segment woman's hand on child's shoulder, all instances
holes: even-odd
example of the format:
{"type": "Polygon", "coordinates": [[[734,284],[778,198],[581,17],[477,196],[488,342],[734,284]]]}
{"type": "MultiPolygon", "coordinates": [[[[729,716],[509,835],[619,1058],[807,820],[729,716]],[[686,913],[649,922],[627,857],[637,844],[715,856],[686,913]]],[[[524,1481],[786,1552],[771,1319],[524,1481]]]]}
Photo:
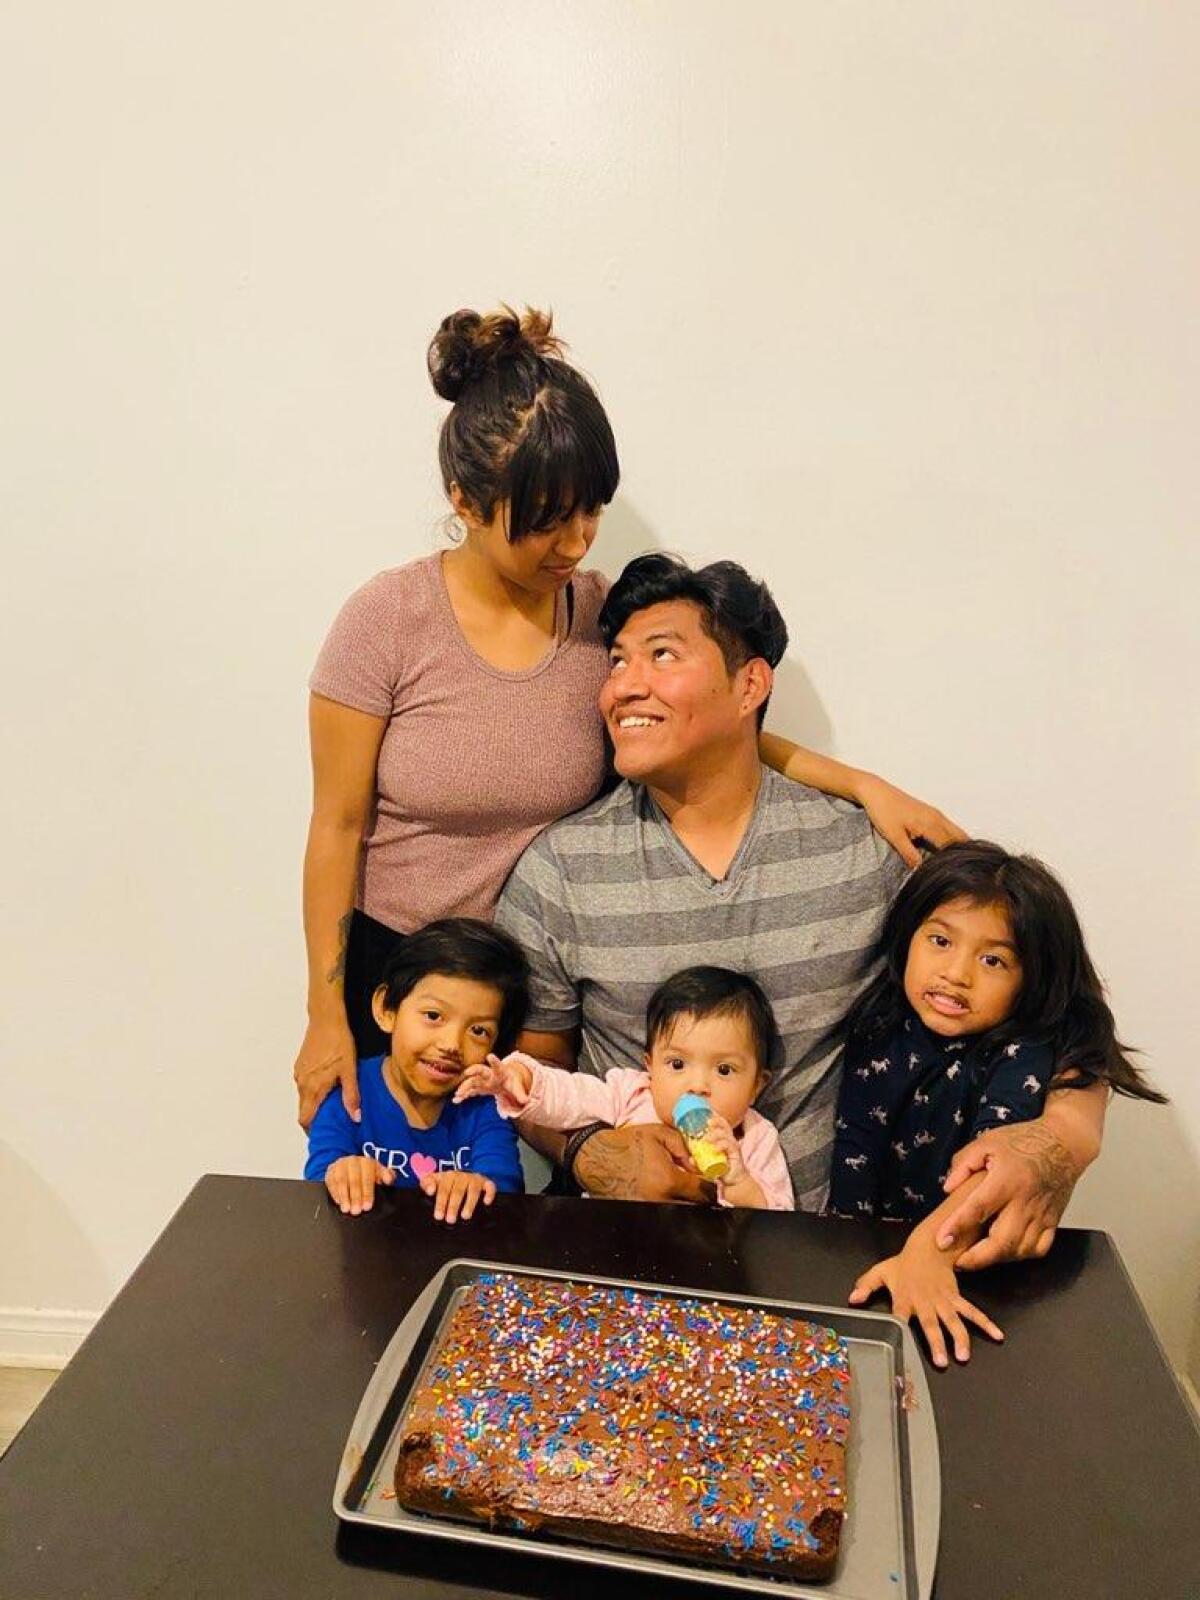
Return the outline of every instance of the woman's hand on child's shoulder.
{"type": "Polygon", "coordinates": [[[353,1037],[348,1026],[343,1023],[309,1024],[293,1068],[293,1075],[299,1095],[298,1121],[307,1131],[325,1097],[341,1082],[343,1104],[352,1121],[361,1122],[361,1098],[358,1084],[356,1052],[353,1037]]]}
{"type": "Polygon", "coordinates": [[[950,1334],[956,1359],[965,1363],[970,1357],[970,1340],[966,1324],[971,1323],[999,1342],[1004,1336],[1001,1330],[987,1315],[960,1294],[954,1269],[930,1242],[913,1237],[901,1252],[876,1264],[858,1278],[848,1298],[851,1305],[863,1305],[877,1290],[886,1290],[891,1299],[893,1313],[899,1318],[916,1320],[923,1330],[935,1367],[944,1368],[949,1364],[943,1328],[950,1334]]]}
{"type": "Polygon", "coordinates": [[[495,1183],[482,1174],[455,1170],[448,1170],[423,1177],[420,1186],[423,1193],[434,1199],[434,1219],[452,1224],[460,1217],[467,1221],[473,1214],[481,1198],[484,1204],[490,1206],[497,1192],[495,1183]]]}
{"type": "Polygon", "coordinates": [[[325,1172],[325,1184],[332,1198],[343,1213],[357,1215],[372,1208],[376,1185],[393,1185],[396,1173],[372,1158],[361,1155],[350,1155],[334,1161],[325,1172]]]}

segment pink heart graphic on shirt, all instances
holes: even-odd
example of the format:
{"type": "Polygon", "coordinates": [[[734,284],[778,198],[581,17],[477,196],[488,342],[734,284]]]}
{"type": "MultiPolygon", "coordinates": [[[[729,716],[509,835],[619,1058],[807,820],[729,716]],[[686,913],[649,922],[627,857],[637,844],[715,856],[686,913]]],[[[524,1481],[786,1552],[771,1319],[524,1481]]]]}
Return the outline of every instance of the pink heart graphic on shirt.
{"type": "Polygon", "coordinates": [[[436,1174],[438,1167],[437,1159],[419,1152],[411,1156],[410,1165],[414,1176],[419,1180],[428,1175],[436,1174]]]}

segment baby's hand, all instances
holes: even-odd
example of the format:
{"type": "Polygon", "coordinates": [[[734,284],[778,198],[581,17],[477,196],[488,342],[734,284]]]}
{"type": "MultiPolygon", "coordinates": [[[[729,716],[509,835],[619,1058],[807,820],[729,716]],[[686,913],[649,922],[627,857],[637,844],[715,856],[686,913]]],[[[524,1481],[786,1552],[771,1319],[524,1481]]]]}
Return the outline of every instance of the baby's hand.
{"type": "Polygon", "coordinates": [[[480,1095],[502,1096],[513,1103],[523,1107],[528,1101],[533,1081],[532,1060],[520,1052],[513,1052],[503,1060],[490,1053],[485,1061],[468,1068],[461,1079],[453,1097],[455,1104],[480,1095]]]}
{"type": "Polygon", "coordinates": [[[971,1352],[966,1323],[971,1322],[999,1342],[1004,1336],[999,1326],[959,1293],[955,1271],[933,1244],[914,1235],[899,1254],[878,1263],[857,1279],[848,1299],[851,1305],[861,1305],[878,1289],[887,1289],[895,1316],[918,1321],[924,1333],[934,1365],[942,1369],[949,1366],[943,1327],[951,1334],[956,1360],[966,1363],[971,1352]]]}
{"type": "Polygon", "coordinates": [[[394,1185],[395,1172],[370,1157],[359,1155],[340,1158],[328,1167],[325,1174],[325,1183],[328,1191],[343,1213],[357,1215],[372,1208],[376,1184],[394,1185]]]}
{"type": "Polygon", "coordinates": [[[430,1174],[421,1179],[420,1187],[426,1195],[435,1198],[434,1219],[452,1224],[461,1216],[466,1221],[472,1216],[481,1196],[485,1205],[491,1205],[497,1191],[495,1183],[481,1174],[451,1170],[430,1174]]]}
{"type": "Polygon", "coordinates": [[[721,1181],[727,1186],[737,1185],[747,1176],[740,1143],[727,1119],[714,1111],[710,1115],[702,1136],[707,1142],[726,1156],[728,1167],[721,1181]]]}

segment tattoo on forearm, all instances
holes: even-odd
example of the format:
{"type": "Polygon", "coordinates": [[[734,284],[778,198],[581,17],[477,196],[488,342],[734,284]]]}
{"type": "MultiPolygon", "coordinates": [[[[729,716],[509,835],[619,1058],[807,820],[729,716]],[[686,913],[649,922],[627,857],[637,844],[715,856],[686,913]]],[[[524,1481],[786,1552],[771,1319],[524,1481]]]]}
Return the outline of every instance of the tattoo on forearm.
{"type": "Polygon", "coordinates": [[[338,925],[339,939],[338,953],[334,964],[326,975],[326,983],[333,984],[344,979],[345,974],[349,933],[353,917],[352,911],[343,916],[338,925]]]}
{"type": "Polygon", "coordinates": [[[1046,1199],[1056,1207],[1060,1215],[1070,1197],[1078,1174],[1066,1148],[1054,1133],[1033,1122],[1014,1129],[1008,1136],[1008,1147],[1031,1163],[1046,1199]]]}
{"type": "Polygon", "coordinates": [[[597,1134],[583,1147],[575,1164],[578,1181],[591,1194],[599,1198],[638,1199],[643,1159],[643,1153],[639,1144],[621,1144],[614,1148],[606,1142],[604,1134],[597,1134]]]}

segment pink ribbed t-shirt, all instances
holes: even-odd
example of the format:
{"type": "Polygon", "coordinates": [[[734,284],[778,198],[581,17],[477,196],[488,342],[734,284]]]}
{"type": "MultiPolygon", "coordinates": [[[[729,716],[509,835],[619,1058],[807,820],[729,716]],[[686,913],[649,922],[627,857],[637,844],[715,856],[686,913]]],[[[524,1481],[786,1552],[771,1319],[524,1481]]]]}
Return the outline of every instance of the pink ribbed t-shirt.
{"type": "Polygon", "coordinates": [[[573,614],[568,632],[534,668],[510,673],[488,664],[469,645],[453,611],[438,554],[377,575],[350,597],[333,624],[309,681],[318,695],[388,721],[378,758],[376,811],[365,840],[357,904],[369,915],[404,933],[445,915],[474,915],[490,920],[508,872],[534,836],[549,824],[594,798],[604,775],[604,738],[596,700],[609,666],[596,621],[608,584],[599,572],[578,572],[572,582],[573,614]]]}

